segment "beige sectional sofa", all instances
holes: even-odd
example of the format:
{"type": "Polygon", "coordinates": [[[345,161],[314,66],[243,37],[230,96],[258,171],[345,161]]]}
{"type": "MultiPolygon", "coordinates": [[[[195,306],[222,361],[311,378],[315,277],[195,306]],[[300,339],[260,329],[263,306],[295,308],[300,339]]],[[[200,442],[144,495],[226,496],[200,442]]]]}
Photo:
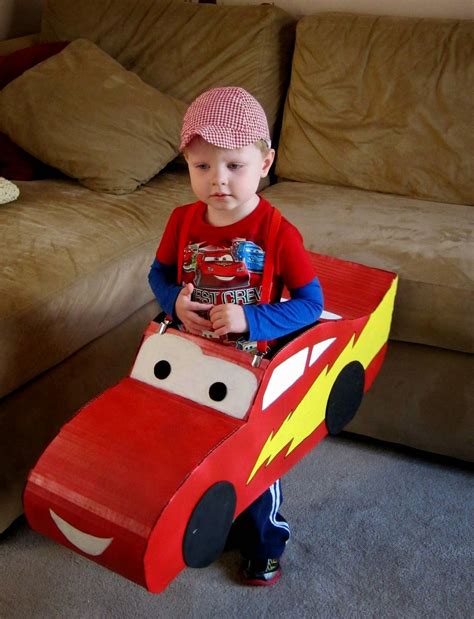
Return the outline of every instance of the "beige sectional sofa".
{"type": "MultiPolygon", "coordinates": [[[[126,0],[47,1],[40,36],[0,44],[0,55],[38,41],[88,39],[33,68],[0,93],[0,130],[15,136],[23,148],[61,168],[69,177],[19,183],[20,198],[0,208],[1,275],[0,280],[0,532],[21,512],[21,493],[27,471],[57,430],[82,404],[127,373],[145,324],[159,311],[147,283],[147,273],[165,223],[173,207],[192,200],[185,167],[177,155],[173,128],[184,106],[206,87],[239,84],[254,94],[266,108],[278,153],[275,179],[263,194],[302,230],[308,249],[399,272],[400,282],[389,353],[380,376],[349,429],[360,434],[464,460],[473,460],[472,374],[473,324],[473,124],[469,89],[473,90],[473,23],[324,13],[304,18],[298,22],[274,6],[238,7],[187,4],[176,0],[138,0],[131,14],[126,0]],[[130,146],[130,135],[147,129],[148,120],[127,109],[120,145],[134,156],[123,164],[110,149],[114,136],[101,132],[103,120],[88,116],[89,139],[74,153],[61,151],[75,121],[65,116],[47,131],[21,97],[37,102],[36,84],[73,66],[79,80],[85,73],[63,53],[91,53],[98,64],[106,61],[98,48],[118,62],[110,69],[117,84],[154,98],[153,88],[173,102],[153,126],[165,153],[152,170],[135,171],[156,145],[147,138],[130,146]],[[91,171],[88,147],[95,153],[103,151],[102,164],[91,171]]],[[[94,85],[93,108],[100,105],[101,83],[94,85]]],[[[60,104],[58,117],[74,103],[60,104]]],[[[62,85],[56,80],[51,101],[62,85]]]]}

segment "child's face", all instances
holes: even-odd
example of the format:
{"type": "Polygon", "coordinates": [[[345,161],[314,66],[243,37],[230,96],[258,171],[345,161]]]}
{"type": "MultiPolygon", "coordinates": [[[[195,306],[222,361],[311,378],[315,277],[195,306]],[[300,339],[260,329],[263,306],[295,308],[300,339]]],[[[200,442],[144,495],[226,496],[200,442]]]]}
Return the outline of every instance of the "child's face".
{"type": "Polygon", "coordinates": [[[238,221],[253,211],[259,201],[256,192],[261,178],[267,175],[274,159],[274,152],[271,148],[266,155],[256,146],[252,144],[238,149],[226,149],[217,147],[208,143],[198,136],[192,140],[186,149],[185,155],[188,165],[192,189],[197,197],[208,205],[208,222],[217,225],[227,225],[238,221]]]}

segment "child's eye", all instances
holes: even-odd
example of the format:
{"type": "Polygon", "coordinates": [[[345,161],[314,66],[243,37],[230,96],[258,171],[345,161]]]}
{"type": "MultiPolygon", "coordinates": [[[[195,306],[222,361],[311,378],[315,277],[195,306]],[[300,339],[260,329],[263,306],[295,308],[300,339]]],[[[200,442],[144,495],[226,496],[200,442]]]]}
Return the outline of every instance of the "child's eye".
{"type": "Polygon", "coordinates": [[[243,164],[236,163],[232,163],[227,165],[230,170],[235,170],[239,169],[243,167],[243,164]]]}
{"type": "Polygon", "coordinates": [[[209,169],[209,168],[208,164],[207,164],[201,163],[203,164],[197,164],[196,163],[195,168],[203,170],[205,170],[209,169]]]}

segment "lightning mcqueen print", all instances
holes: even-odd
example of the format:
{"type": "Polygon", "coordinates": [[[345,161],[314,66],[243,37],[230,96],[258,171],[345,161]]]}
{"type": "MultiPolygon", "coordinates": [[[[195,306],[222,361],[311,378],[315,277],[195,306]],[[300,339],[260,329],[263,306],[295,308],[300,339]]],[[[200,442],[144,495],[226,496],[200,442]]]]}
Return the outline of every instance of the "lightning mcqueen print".
{"type": "Polygon", "coordinates": [[[316,254],[310,254],[325,294],[326,311],[319,322],[302,332],[257,366],[254,355],[153,323],[147,329],[130,375],[85,406],[57,435],[31,471],[24,493],[25,514],[32,528],[156,593],[162,591],[184,567],[205,567],[221,554],[231,524],[235,517],[328,434],[340,432],[356,413],[364,393],[370,388],[385,356],[398,278],[392,273],[316,254]]]}

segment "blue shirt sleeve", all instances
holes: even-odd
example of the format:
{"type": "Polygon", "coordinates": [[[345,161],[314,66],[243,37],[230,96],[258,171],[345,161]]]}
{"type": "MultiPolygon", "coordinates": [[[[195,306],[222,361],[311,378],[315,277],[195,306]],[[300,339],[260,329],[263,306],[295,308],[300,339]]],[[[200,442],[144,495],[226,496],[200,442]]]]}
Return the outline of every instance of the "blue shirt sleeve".
{"type": "Polygon", "coordinates": [[[169,266],[162,263],[155,259],[151,267],[148,277],[149,284],[162,309],[171,316],[173,316],[176,299],[182,287],[176,283],[176,265],[169,266]]]}
{"type": "Polygon", "coordinates": [[[278,338],[310,325],[318,320],[323,310],[323,295],[318,279],[314,278],[309,284],[296,289],[290,290],[291,299],[287,301],[260,305],[243,305],[249,328],[249,340],[270,340],[278,338]]]}

